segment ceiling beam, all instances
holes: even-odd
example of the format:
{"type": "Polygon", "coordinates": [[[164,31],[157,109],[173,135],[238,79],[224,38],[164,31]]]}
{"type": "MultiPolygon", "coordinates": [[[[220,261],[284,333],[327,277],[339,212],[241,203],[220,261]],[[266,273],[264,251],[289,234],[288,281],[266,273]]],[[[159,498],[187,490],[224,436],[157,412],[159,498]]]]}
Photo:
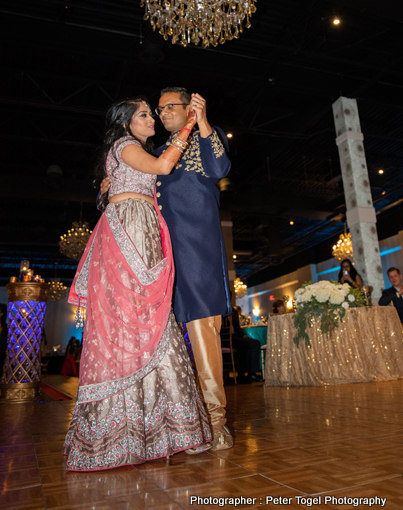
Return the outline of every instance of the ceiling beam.
{"type": "Polygon", "coordinates": [[[31,177],[0,176],[0,197],[27,198],[31,199],[76,202],[90,202],[95,204],[95,199],[97,191],[93,189],[89,180],[80,179],[74,180],[65,180],[61,183],[59,189],[52,189],[49,184],[40,179],[31,177]]]}

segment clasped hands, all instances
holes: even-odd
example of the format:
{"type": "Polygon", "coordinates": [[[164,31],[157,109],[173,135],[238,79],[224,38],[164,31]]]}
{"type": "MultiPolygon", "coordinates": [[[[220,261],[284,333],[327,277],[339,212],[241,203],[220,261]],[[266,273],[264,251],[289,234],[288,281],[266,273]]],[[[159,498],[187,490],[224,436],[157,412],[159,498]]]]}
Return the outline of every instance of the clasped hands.
{"type": "Polygon", "coordinates": [[[206,110],[206,102],[204,98],[197,93],[192,93],[191,98],[191,100],[189,106],[189,110],[190,112],[194,112],[196,116],[196,122],[199,124],[203,122],[207,121],[206,110]]]}

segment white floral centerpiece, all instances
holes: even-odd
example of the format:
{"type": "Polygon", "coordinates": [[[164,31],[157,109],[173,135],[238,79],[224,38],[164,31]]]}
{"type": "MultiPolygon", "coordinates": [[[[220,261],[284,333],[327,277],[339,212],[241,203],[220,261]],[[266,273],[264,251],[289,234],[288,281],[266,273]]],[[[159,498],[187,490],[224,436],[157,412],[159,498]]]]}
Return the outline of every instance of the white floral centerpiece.
{"type": "Polygon", "coordinates": [[[312,322],[314,318],[321,318],[320,328],[323,334],[332,333],[343,319],[348,308],[366,306],[367,304],[365,297],[360,290],[350,287],[347,283],[341,284],[337,282],[321,281],[317,283],[307,283],[297,290],[294,296],[296,308],[296,313],[293,318],[297,333],[294,341],[298,347],[300,339],[304,339],[307,346],[311,346],[307,332],[307,328],[312,326],[312,322]]]}

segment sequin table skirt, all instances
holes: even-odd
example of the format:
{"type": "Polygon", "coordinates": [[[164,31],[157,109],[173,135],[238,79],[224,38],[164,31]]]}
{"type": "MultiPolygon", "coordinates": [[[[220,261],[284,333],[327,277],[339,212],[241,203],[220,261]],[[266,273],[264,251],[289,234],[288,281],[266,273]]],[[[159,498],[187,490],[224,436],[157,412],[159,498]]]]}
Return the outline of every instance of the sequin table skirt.
{"type": "Polygon", "coordinates": [[[359,308],[347,310],[345,317],[337,330],[331,335],[323,335],[320,330],[320,322],[316,321],[308,331],[309,337],[312,347],[306,347],[303,339],[297,347],[293,342],[296,332],[291,314],[280,315],[269,318],[265,373],[265,386],[319,386],[362,382],[395,380],[403,377],[403,343],[402,326],[395,307],[373,307],[369,309],[359,308]]]}

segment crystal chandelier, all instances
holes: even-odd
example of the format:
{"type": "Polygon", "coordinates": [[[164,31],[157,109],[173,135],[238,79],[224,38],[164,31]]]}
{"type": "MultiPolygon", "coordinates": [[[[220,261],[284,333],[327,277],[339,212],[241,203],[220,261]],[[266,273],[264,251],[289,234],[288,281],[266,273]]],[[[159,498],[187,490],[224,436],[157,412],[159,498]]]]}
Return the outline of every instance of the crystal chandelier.
{"type": "Polygon", "coordinates": [[[49,296],[53,301],[57,301],[60,300],[66,296],[67,292],[67,287],[63,285],[63,284],[60,280],[60,278],[54,278],[52,279],[51,279],[49,296]]]}
{"type": "Polygon", "coordinates": [[[80,221],[81,222],[73,222],[72,227],[68,232],[60,237],[59,245],[61,253],[72,259],[79,260],[84,251],[86,245],[89,239],[92,232],[89,229],[89,223],[80,221]]]}
{"type": "Polygon", "coordinates": [[[145,8],[144,20],[149,20],[154,31],[156,28],[166,41],[172,36],[172,44],[179,43],[185,47],[191,43],[195,45],[201,44],[204,49],[210,45],[216,46],[230,40],[239,38],[243,31],[243,24],[245,20],[245,28],[251,27],[250,18],[256,11],[256,0],[141,0],[140,6],[145,8]]]}
{"type": "Polygon", "coordinates": [[[348,259],[353,263],[353,249],[352,245],[351,234],[347,232],[345,224],[344,233],[340,235],[337,244],[333,246],[332,254],[335,259],[339,261],[346,259],[348,259]]]}
{"type": "Polygon", "coordinates": [[[247,290],[247,286],[239,279],[241,278],[236,278],[234,281],[234,286],[236,297],[237,298],[241,298],[246,295],[247,290]]]}

